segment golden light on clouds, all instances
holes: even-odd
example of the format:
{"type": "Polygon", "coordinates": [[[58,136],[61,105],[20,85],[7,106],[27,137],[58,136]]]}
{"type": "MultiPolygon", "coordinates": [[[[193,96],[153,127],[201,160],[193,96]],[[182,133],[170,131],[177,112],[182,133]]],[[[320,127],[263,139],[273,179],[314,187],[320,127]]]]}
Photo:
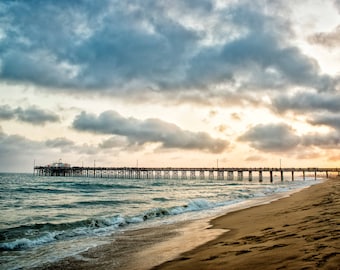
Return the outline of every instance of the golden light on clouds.
{"type": "Polygon", "coordinates": [[[282,158],[287,166],[339,166],[340,124],[340,57],[338,33],[340,25],[339,1],[226,1],[206,0],[198,1],[146,2],[132,1],[134,6],[113,0],[97,6],[84,3],[75,6],[67,1],[48,1],[38,4],[25,1],[5,2],[0,7],[7,23],[0,23],[0,163],[0,171],[31,171],[33,158],[41,165],[60,158],[72,164],[92,164],[94,159],[103,166],[133,166],[138,159],[145,166],[213,166],[218,158],[223,166],[273,166],[282,158]],[[21,7],[30,12],[23,15],[21,7]]]}

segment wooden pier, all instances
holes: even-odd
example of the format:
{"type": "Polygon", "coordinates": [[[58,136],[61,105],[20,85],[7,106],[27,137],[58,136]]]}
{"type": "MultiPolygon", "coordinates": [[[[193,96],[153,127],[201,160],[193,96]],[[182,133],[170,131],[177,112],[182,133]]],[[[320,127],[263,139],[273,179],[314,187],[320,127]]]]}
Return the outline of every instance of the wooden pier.
{"type": "Polygon", "coordinates": [[[238,180],[242,180],[246,179],[252,181],[256,174],[258,181],[262,182],[265,176],[269,178],[270,182],[274,182],[274,177],[279,177],[280,181],[284,181],[284,177],[288,174],[290,179],[294,182],[294,177],[298,174],[304,179],[308,176],[316,179],[318,175],[323,175],[324,177],[328,177],[332,174],[340,175],[340,168],[177,168],[169,167],[159,168],[137,167],[94,167],[64,166],[52,166],[34,166],[34,175],[41,176],[95,177],[106,178],[139,179],[199,179],[238,180]]]}

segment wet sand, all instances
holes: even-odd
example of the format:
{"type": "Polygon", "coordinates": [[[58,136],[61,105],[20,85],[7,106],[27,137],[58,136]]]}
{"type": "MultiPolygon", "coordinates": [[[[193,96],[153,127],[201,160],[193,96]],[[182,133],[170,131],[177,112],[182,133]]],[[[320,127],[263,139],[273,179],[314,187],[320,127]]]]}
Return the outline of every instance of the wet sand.
{"type": "Polygon", "coordinates": [[[176,259],[153,268],[154,270],[177,269],[250,269],[254,270],[259,269],[340,269],[340,177],[336,179],[330,179],[323,183],[310,187],[283,199],[267,204],[227,214],[212,221],[213,228],[230,230],[214,240],[183,254],[176,259]]]}
{"type": "Polygon", "coordinates": [[[211,225],[208,219],[204,220],[199,220],[191,222],[184,222],[150,228],[126,231],[112,236],[110,243],[98,246],[75,256],[71,256],[55,262],[51,262],[38,267],[32,268],[36,270],[68,270],[75,269],[88,270],[97,269],[104,270],[108,269],[131,270],[147,270],[165,261],[177,258],[183,251],[188,251],[221,235],[224,231],[216,229],[210,231],[211,225]]]}
{"type": "Polygon", "coordinates": [[[277,269],[340,269],[340,177],[305,189],[290,196],[271,203],[232,212],[212,220],[201,220],[132,231],[128,231],[113,237],[111,243],[91,249],[80,255],[67,258],[61,261],[43,266],[37,269],[113,269],[127,270],[164,269],[277,269]]]}

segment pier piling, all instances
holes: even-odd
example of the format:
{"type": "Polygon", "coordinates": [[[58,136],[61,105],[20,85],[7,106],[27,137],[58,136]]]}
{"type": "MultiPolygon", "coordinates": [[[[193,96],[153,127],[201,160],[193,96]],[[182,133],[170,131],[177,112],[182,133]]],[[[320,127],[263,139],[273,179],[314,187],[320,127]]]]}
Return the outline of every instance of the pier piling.
{"type": "Polygon", "coordinates": [[[273,180],[273,171],[271,169],[270,174],[270,181],[272,184],[273,180]]]}
{"type": "Polygon", "coordinates": [[[259,182],[263,182],[263,177],[262,170],[260,170],[259,173],[259,182]]]}

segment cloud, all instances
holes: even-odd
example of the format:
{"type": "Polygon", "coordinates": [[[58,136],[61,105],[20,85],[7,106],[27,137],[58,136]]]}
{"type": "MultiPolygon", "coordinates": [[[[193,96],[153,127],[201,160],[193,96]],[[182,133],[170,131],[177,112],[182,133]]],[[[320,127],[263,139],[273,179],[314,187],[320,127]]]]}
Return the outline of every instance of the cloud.
{"type": "MultiPolygon", "coordinates": [[[[249,142],[251,147],[264,152],[285,152],[301,146],[305,147],[309,147],[313,146],[321,148],[332,148],[340,146],[340,117],[328,117],[324,116],[314,120],[310,123],[317,125],[324,124],[339,128],[337,131],[331,131],[327,133],[309,133],[298,136],[291,127],[285,124],[265,124],[267,125],[260,124],[253,127],[238,138],[238,141],[249,142]]],[[[301,155],[301,150],[298,151],[301,155]]]]}
{"type": "Polygon", "coordinates": [[[35,157],[42,156],[46,156],[45,148],[43,143],[31,140],[19,135],[10,135],[0,132],[0,171],[6,172],[23,171],[32,171],[33,167],[33,161],[35,157]]]}
{"type": "Polygon", "coordinates": [[[336,147],[340,145],[340,132],[330,132],[326,134],[320,134],[316,133],[312,134],[308,134],[303,136],[301,141],[304,146],[316,146],[326,148],[332,148],[336,147]]]}
{"type": "Polygon", "coordinates": [[[252,161],[256,162],[260,161],[264,161],[266,160],[263,156],[257,155],[250,155],[252,156],[248,156],[245,160],[246,161],[252,161]]]}
{"type": "Polygon", "coordinates": [[[99,147],[103,149],[117,148],[121,148],[125,146],[127,146],[128,142],[125,139],[125,138],[118,136],[114,136],[107,139],[103,141],[103,142],[99,144],[99,147]]]}
{"type": "Polygon", "coordinates": [[[292,95],[284,95],[284,94],[276,96],[272,101],[274,109],[275,109],[281,112],[289,110],[306,112],[307,111],[313,112],[317,110],[322,110],[337,113],[335,112],[340,112],[340,95],[333,93],[317,93],[299,92],[292,95]]]}
{"type": "Polygon", "coordinates": [[[339,13],[340,13],[340,0],[334,0],[334,4],[336,8],[337,8],[339,13]]]}
{"type": "Polygon", "coordinates": [[[42,143],[30,140],[22,136],[16,135],[8,135],[4,133],[0,133],[0,146],[1,152],[0,150],[1,155],[3,158],[10,152],[16,152],[19,156],[21,152],[23,154],[32,153],[33,151],[37,151],[43,149],[43,145],[42,143]]]}
{"type": "Polygon", "coordinates": [[[220,132],[223,133],[229,128],[227,125],[221,124],[222,125],[218,125],[215,129],[220,132]]]}
{"type": "Polygon", "coordinates": [[[15,115],[14,111],[12,110],[10,106],[6,105],[2,105],[1,107],[0,105],[0,119],[7,120],[13,119],[15,115]]]}
{"type": "MultiPolygon", "coordinates": [[[[85,143],[81,144],[77,144],[73,141],[63,137],[57,137],[59,138],[50,139],[43,142],[47,148],[45,149],[49,149],[54,151],[57,150],[64,155],[67,153],[72,153],[89,155],[93,155],[97,154],[101,152],[101,148],[102,149],[106,147],[101,147],[101,144],[97,146],[98,145],[89,144],[85,143]]],[[[119,146],[122,147],[122,145],[119,146]]]]}
{"type": "Polygon", "coordinates": [[[93,133],[118,135],[126,137],[128,141],[131,145],[137,145],[141,146],[150,143],[160,143],[163,148],[173,148],[184,149],[201,150],[216,153],[220,153],[228,146],[228,142],[220,139],[213,139],[208,133],[202,132],[193,132],[184,130],[173,124],[156,119],[139,120],[134,118],[126,118],[114,111],[105,111],[98,116],[84,112],[78,115],[73,122],[73,128],[80,131],[88,131],[93,133]]]}
{"type": "Polygon", "coordinates": [[[340,45],[340,25],[338,25],[333,31],[329,32],[322,32],[312,35],[308,38],[309,42],[313,44],[317,44],[325,46],[331,48],[338,48],[340,45]]]}
{"type": "MultiPolygon", "coordinates": [[[[325,125],[333,128],[339,131],[340,133],[340,116],[339,114],[320,114],[322,115],[317,115],[313,117],[313,118],[309,120],[309,123],[315,125],[325,125]]],[[[339,132],[338,136],[340,136],[340,134],[339,132]]]]}
{"type": "MultiPolygon", "coordinates": [[[[78,145],[66,138],[61,137],[44,141],[40,141],[32,140],[20,135],[5,134],[0,127],[0,172],[32,172],[34,162],[35,160],[37,165],[45,165],[62,157],[65,160],[71,160],[76,161],[87,160],[85,161],[93,160],[93,155],[98,154],[102,150],[95,145],[90,145],[86,144],[78,145]]],[[[100,153],[104,155],[106,153],[100,153]]]]}
{"type": "Polygon", "coordinates": [[[333,161],[337,162],[340,161],[340,155],[333,155],[328,158],[329,161],[333,161]]]}
{"type": "Polygon", "coordinates": [[[50,139],[45,142],[46,146],[54,148],[64,148],[74,146],[74,142],[70,140],[65,138],[59,137],[60,138],[50,139]]]}
{"type": "Polygon", "coordinates": [[[231,114],[231,118],[236,121],[240,121],[241,120],[241,116],[240,113],[237,113],[235,112],[231,114]]]}
{"type": "Polygon", "coordinates": [[[284,124],[259,124],[250,129],[237,139],[240,141],[244,141],[249,142],[252,147],[259,150],[267,152],[277,152],[286,151],[290,150],[294,148],[300,143],[300,139],[294,132],[291,127],[284,124]]]}
{"type": "Polygon", "coordinates": [[[25,109],[18,107],[14,109],[7,105],[3,105],[1,106],[0,107],[0,119],[8,120],[15,119],[35,125],[43,125],[47,123],[48,122],[58,122],[59,120],[59,116],[52,112],[43,110],[38,108],[34,106],[31,106],[25,109]]]}
{"type": "Polygon", "coordinates": [[[237,29],[246,29],[246,33],[216,46],[208,46],[197,53],[191,61],[191,67],[188,71],[189,82],[194,82],[198,85],[220,83],[231,81],[235,83],[236,90],[242,91],[247,90],[258,90],[262,89],[278,90],[295,85],[314,88],[323,91],[333,90],[335,82],[332,78],[326,75],[321,75],[319,67],[315,60],[305,55],[296,47],[286,45],[287,31],[290,27],[289,23],[283,21],[277,17],[264,15],[261,9],[256,10],[240,5],[228,10],[228,16],[232,18],[228,23],[232,25],[237,29]]]}
{"type": "Polygon", "coordinates": [[[221,94],[213,86],[228,83],[232,89],[223,88],[222,92],[231,92],[237,90],[281,89],[296,85],[310,87],[323,91],[335,88],[332,77],[321,74],[316,61],[303,54],[299,49],[287,44],[292,32],[289,20],[282,16],[283,6],[278,3],[252,1],[251,5],[245,1],[232,2],[227,5],[217,7],[216,1],[150,1],[133,1],[105,0],[99,5],[87,0],[78,1],[76,5],[71,1],[56,1],[48,0],[43,2],[29,1],[8,1],[1,5],[0,10],[5,20],[3,40],[0,44],[1,76],[4,80],[38,85],[50,90],[61,89],[65,91],[96,91],[129,97],[130,92],[151,92],[170,94],[174,97],[181,97],[178,92],[192,93],[186,101],[193,100],[198,90],[202,98],[221,94]],[[266,14],[265,8],[271,12],[266,14]]]}
{"type": "Polygon", "coordinates": [[[307,148],[307,149],[303,151],[299,151],[295,156],[299,159],[304,159],[306,160],[311,159],[315,159],[319,158],[323,156],[322,152],[320,152],[318,148],[317,150],[319,151],[315,151],[317,149],[312,148],[307,148]]]}
{"type": "Polygon", "coordinates": [[[277,41],[272,37],[259,33],[252,33],[245,37],[232,42],[225,45],[221,51],[212,51],[203,52],[198,56],[194,60],[192,72],[195,76],[193,80],[203,80],[203,82],[215,83],[233,79],[241,83],[240,89],[279,89],[294,85],[299,85],[311,87],[324,91],[333,87],[332,79],[326,76],[319,76],[318,71],[318,67],[314,61],[301,53],[297,48],[289,47],[282,49],[277,41]],[[201,68],[204,65],[206,69],[201,68]]]}
{"type": "Polygon", "coordinates": [[[7,34],[8,45],[3,48],[4,52],[2,59],[2,77],[12,80],[32,82],[39,85],[62,88],[97,88],[105,89],[113,86],[120,87],[126,84],[145,86],[146,81],[148,86],[165,84],[175,79],[184,68],[183,64],[190,49],[198,38],[195,32],[187,29],[164,14],[166,11],[158,4],[151,1],[139,2],[103,1],[99,8],[89,1],[81,1],[76,4],[66,1],[47,1],[42,4],[33,2],[8,3],[6,7],[7,17],[11,24],[7,34]]]}
{"type": "Polygon", "coordinates": [[[313,133],[307,134],[302,137],[302,144],[305,146],[312,146],[310,145],[326,148],[330,148],[339,147],[340,143],[340,118],[339,114],[333,114],[326,113],[322,114],[318,114],[313,116],[313,118],[309,119],[308,122],[313,125],[318,126],[322,125],[327,126],[334,129],[325,134],[313,133]]]}
{"type": "Polygon", "coordinates": [[[59,121],[59,117],[55,114],[51,112],[45,111],[35,107],[30,107],[26,109],[21,109],[20,107],[16,109],[16,114],[18,119],[24,122],[27,122],[36,125],[44,124],[47,122],[55,122],[59,121]]]}

